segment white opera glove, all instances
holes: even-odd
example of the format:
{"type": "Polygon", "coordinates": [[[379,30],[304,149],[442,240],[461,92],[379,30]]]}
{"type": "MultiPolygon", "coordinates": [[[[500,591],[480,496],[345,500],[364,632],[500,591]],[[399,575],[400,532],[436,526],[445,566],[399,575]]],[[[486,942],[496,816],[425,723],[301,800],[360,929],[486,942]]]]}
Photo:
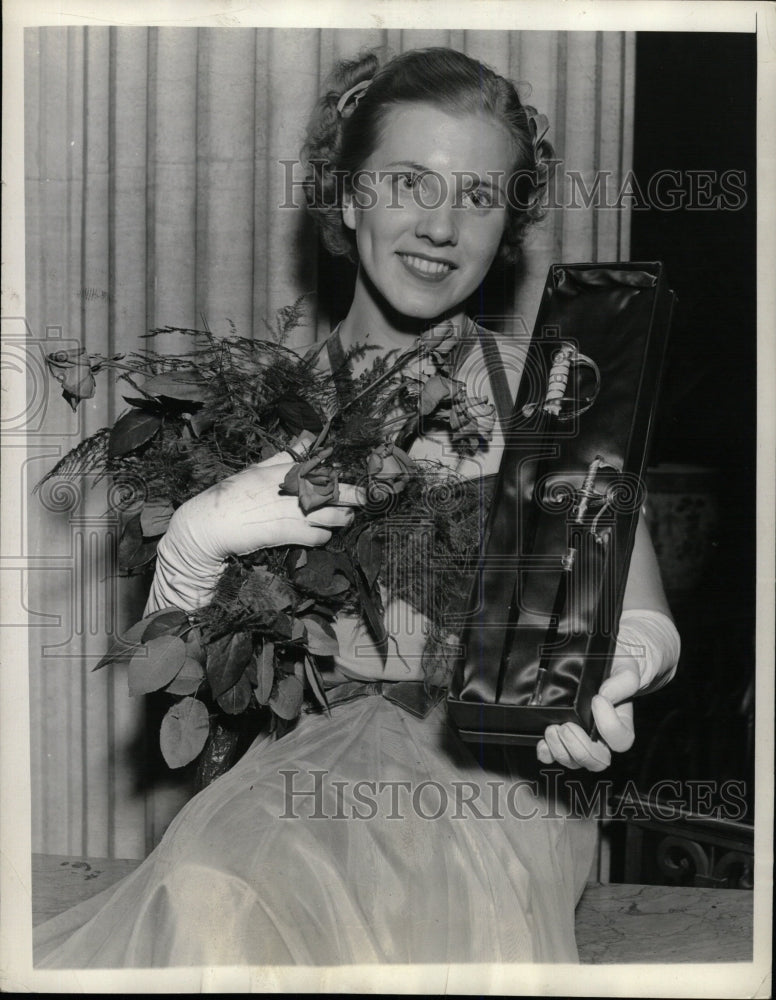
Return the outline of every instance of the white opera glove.
{"type": "Polygon", "coordinates": [[[631,747],[635,738],[632,697],[656,690],[673,679],[680,654],[680,637],[672,620],[662,612],[644,609],[624,611],[621,616],[611,673],[592,700],[591,708],[600,739],[593,741],[576,723],[548,726],[537,747],[537,758],[546,765],[555,762],[569,768],[583,768],[593,771],[602,771],[611,764],[611,751],[623,752],[631,747]]]}
{"type": "Polygon", "coordinates": [[[155,574],[143,616],[171,605],[185,611],[192,611],[208,602],[225,567],[225,560],[232,555],[243,555],[261,548],[289,545],[316,546],[325,544],[331,537],[331,529],[348,525],[353,519],[352,511],[344,507],[325,506],[304,515],[297,496],[279,494],[279,487],[294,464],[287,452],[282,452],[213,486],[189,500],[176,510],[158,547],[155,574]]]}

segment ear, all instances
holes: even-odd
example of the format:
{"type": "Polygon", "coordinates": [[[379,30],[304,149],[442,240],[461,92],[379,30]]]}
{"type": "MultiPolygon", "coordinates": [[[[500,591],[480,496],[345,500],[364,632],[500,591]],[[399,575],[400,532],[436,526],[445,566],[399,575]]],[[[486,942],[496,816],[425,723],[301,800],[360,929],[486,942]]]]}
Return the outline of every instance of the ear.
{"type": "Polygon", "coordinates": [[[354,197],[352,192],[346,192],[343,194],[342,211],[342,215],[345,226],[355,231],[356,227],[356,214],[354,197]]]}

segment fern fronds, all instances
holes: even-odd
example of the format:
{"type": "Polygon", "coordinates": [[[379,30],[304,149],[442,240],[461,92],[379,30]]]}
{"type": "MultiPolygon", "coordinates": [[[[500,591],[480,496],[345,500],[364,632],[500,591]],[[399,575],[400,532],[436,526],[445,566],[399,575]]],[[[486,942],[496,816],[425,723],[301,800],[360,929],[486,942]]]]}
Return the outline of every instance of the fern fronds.
{"type": "Polygon", "coordinates": [[[290,333],[303,324],[306,314],[307,301],[312,293],[306,292],[299,296],[295,302],[277,310],[275,317],[275,330],[265,319],[263,323],[278,345],[284,345],[290,333]]]}
{"type": "Polygon", "coordinates": [[[90,473],[97,468],[104,472],[108,454],[108,445],[112,428],[106,428],[101,429],[80,443],[66,454],[34,487],[33,493],[37,493],[40,488],[49,480],[56,477],[63,478],[72,478],[90,473]]]}

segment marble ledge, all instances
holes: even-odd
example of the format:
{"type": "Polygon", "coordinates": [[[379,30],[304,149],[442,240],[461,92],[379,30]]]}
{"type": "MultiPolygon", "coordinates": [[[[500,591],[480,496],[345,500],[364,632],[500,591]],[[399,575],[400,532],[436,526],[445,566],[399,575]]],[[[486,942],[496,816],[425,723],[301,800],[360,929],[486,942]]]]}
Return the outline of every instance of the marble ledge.
{"type": "Polygon", "coordinates": [[[617,884],[587,886],[577,910],[575,921],[580,962],[595,964],[629,963],[714,962],[752,962],[753,908],[753,892],[744,890],[617,884]]]}
{"type": "MultiPolygon", "coordinates": [[[[740,890],[613,884],[603,885],[591,884],[586,888],[576,913],[576,931],[580,961],[587,964],[699,962],[743,962],[752,960],[753,892],[740,890]]],[[[32,906],[34,925],[107,888],[141,864],[136,860],[97,859],[36,854],[32,859],[32,906]]]]}

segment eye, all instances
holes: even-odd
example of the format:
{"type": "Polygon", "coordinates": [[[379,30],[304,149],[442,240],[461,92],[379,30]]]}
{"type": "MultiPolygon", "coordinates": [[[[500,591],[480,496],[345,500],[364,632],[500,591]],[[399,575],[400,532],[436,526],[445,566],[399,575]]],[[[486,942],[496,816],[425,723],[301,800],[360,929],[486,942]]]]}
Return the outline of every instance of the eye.
{"type": "Polygon", "coordinates": [[[423,174],[415,171],[407,171],[405,172],[395,173],[392,178],[393,185],[399,190],[408,191],[419,188],[423,178],[423,174]]]}
{"type": "Polygon", "coordinates": [[[492,207],[497,203],[492,189],[481,186],[469,188],[463,192],[463,201],[464,205],[468,204],[475,208],[483,209],[492,207]]]}

